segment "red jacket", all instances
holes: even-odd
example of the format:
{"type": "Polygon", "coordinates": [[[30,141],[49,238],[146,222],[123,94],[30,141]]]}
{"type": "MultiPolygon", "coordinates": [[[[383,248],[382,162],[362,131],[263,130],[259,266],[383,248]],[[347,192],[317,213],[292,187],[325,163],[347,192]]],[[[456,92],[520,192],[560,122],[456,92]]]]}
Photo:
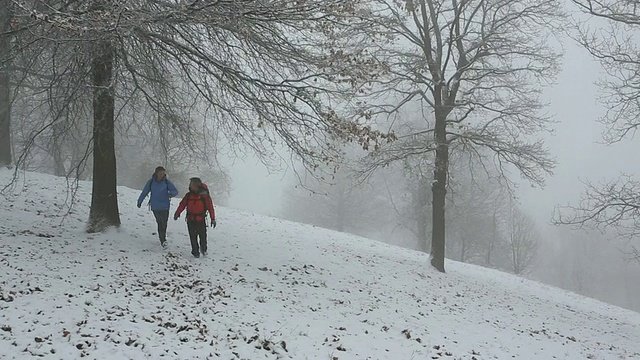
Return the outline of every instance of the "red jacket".
{"type": "Polygon", "coordinates": [[[207,212],[208,212],[211,220],[215,222],[215,213],[213,203],[208,188],[204,183],[200,190],[196,192],[190,191],[183,197],[176,211],[175,216],[179,217],[183,210],[187,209],[187,221],[204,221],[207,212]]]}

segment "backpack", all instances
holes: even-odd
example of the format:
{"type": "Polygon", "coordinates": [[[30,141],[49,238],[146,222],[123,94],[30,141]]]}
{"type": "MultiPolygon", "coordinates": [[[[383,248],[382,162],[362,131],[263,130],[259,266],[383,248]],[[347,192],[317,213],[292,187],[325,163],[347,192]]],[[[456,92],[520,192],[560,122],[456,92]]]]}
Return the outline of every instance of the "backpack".
{"type": "Polygon", "coordinates": [[[189,192],[188,195],[186,210],[187,212],[187,221],[204,221],[208,212],[207,203],[207,199],[210,195],[209,194],[208,187],[204,184],[202,184],[202,189],[197,193],[189,192]]]}

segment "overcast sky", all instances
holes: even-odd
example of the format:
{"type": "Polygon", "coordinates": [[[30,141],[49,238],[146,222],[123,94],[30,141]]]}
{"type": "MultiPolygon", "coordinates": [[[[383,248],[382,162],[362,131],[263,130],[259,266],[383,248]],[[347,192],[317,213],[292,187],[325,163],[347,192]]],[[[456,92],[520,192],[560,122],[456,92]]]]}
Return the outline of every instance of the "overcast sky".
{"type": "MultiPolygon", "coordinates": [[[[549,222],[554,206],[576,202],[584,188],[580,180],[596,181],[617,177],[620,172],[634,173],[638,167],[636,157],[640,150],[640,145],[629,140],[610,146],[604,145],[602,139],[603,125],[596,121],[604,112],[602,106],[597,103],[598,87],[594,83],[603,76],[600,65],[583,49],[565,39],[565,56],[563,60],[563,68],[558,77],[556,85],[546,90],[544,94],[550,101],[549,113],[554,114],[557,121],[555,134],[546,138],[548,146],[558,162],[554,175],[548,178],[544,189],[533,189],[526,183],[522,183],[518,190],[518,196],[523,207],[542,225],[549,222]]],[[[282,173],[270,174],[262,164],[254,159],[239,160],[232,166],[228,166],[232,177],[233,192],[228,205],[232,207],[275,216],[280,209],[283,192],[291,186],[288,175],[282,173]]]]}
{"type": "Polygon", "coordinates": [[[558,163],[553,176],[549,177],[544,189],[534,189],[525,185],[520,187],[519,194],[522,205],[540,221],[548,221],[554,206],[560,204],[575,203],[584,189],[581,179],[597,182],[603,179],[612,179],[618,176],[620,172],[633,173],[637,170],[637,155],[640,148],[639,144],[631,138],[613,145],[604,145],[602,136],[605,126],[597,121],[604,113],[604,108],[596,101],[600,91],[594,83],[603,76],[600,64],[592,60],[585,50],[571,43],[566,42],[566,52],[563,69],[558,78],[558,84],[544,93],[550,100],[549,111],[557,116],[556,133],[547,139],[547,144],[558,163]]]}

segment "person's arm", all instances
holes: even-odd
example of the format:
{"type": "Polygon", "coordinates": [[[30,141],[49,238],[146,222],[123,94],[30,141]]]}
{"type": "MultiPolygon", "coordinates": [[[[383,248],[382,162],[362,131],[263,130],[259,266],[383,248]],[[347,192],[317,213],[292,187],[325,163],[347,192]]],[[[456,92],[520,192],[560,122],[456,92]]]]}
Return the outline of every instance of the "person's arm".
{"type": "Polygon", "coordinates": [[[186,207],[187,206],[189,193],[187,193],[180,202],[178,207],[174,215],[174,219],[178,220],[177,219],[180,215],[181,213],[186,207]]]}
{"type": "Polygon", "coordinates": [[[140,207],[141,207],[143,201],[149,193],[151,189],[151,180],[149,180],[145,185],[137,201],[137,206],[140,207]]]}
{"type": "Polygon", "coordinates": [[[216,226],[216,221],[215,212],[214,208],[213,201],[210,195],[209,194],[206,198],[206,203],[210,217],[211,221],[211,225],[214,229],[216,226]]]}
{"type": "Polygon", "coordinates": [[[212,222],[215,222],[216,217],[215,216],[215,212],[211,195],[207,196],[206,201],[209,214],[212,222]]]}
{"type": "Polygon", "coordinates": [[[169,196],[170,197],[174,197],[178,195],[178,191],[174,184],[170,181],[167,180],[167,185],[169,196]]]}

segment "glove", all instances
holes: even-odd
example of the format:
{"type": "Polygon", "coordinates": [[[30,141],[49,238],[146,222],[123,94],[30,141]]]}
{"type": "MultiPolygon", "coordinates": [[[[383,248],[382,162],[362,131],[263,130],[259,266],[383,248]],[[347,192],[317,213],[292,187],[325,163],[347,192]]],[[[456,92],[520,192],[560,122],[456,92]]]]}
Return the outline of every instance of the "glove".
{"type": "Polygon", "coordinates": [[[211,221],[211,227],[215,228],[216,226],[216,221],[217,220],[213,219],[211,221]]]}
{"type": "Polygon", "coordinates": [[[137,206],[139,208],[141,208],[141,203],[138,203],[137,206]]]}
{"type": "Polygon", "coordinates": [[[178,220],[179,216],[177,213],[173,215],[175,216],[174,217],[173,216],[174,220],[178,220]]]}

